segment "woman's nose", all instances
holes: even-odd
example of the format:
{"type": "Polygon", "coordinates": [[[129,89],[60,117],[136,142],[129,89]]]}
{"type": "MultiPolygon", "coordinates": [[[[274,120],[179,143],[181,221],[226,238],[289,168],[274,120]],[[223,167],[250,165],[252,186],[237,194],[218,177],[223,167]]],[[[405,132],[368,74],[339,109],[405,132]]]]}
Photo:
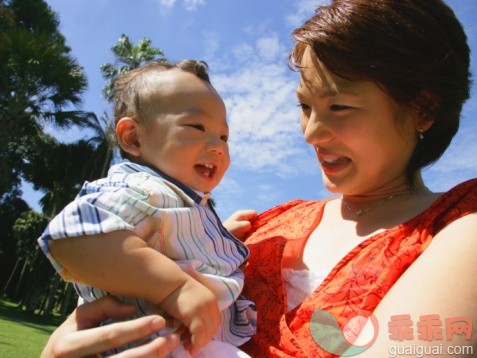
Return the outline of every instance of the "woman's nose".
{"type": "Polygon", "coordinates": [[[316,112],[312,112],[308,118],[302,119],[302,129],[304,136],[305,141],[310,144],[318,144],[329,141],[332,137],[332,131],[330,127],[326,122],[326,119],[324,115],[320,115],[316,112]]]}

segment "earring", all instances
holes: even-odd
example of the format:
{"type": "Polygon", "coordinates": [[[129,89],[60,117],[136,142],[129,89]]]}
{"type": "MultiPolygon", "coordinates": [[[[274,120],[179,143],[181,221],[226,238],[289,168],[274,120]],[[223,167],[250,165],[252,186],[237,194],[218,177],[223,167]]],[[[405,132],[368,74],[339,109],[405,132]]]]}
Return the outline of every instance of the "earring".
{"type": "Polygon", "coordinates": [[[424,134],[423,134],[424,132],[422,128],[419,128],[418,131],[419,139],[422,140],[424,139],[424,134]]]}

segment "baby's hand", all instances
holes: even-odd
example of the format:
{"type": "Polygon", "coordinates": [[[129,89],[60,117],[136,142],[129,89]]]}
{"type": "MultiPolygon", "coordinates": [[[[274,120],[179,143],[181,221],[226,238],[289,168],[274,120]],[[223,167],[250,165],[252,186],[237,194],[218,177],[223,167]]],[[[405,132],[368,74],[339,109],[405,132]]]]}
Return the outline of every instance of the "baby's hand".
{"type": "Polygon", "coordinates": [[[250,221],[256,217],[258,213],[254,210],[239,210],[234,212],[230,217],[223,222],[224,227],[236,237],[242,241],[247,233],[251,228],[251,224],[250,221]]]}
{"type": "Polygon", "coordinates": [[[216,298],[212,291],[191,277],[186,283],[174,291],[162,301],[161,306],[165,311],[180,320],[188,329],[191,338],[187,342],[183,342],[186,349],[193,355],[208,343],[216,333],[219,327],[221,319],[219,310],[216,298]]]}

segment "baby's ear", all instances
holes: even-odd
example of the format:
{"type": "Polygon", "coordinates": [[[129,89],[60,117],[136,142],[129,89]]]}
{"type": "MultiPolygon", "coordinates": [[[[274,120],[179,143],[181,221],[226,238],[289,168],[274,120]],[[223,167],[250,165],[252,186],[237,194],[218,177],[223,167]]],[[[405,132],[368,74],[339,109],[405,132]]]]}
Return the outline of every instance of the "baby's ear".
{"type": "Polygon", "coordinates": [[[116,127],[116,134],[118,143],[122,150],[132,156],[137,157],[141,156],[141,151],[139,139],[139,132],[138,128],[139,124],[133,119],[129,117],[123,117],[117,122],[116,127]]]}

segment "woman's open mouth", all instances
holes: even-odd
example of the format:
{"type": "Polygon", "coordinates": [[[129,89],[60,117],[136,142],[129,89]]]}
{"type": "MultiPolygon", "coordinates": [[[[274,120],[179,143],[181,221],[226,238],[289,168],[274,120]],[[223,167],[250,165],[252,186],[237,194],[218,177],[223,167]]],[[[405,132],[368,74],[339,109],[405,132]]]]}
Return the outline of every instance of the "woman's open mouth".
{"type": "Polygon", "coordinates": [[[325,173],[335,173],[343,169],[351,163],[351,159],[347,157],[341,156],[327,156],[325,157],[319,158],[320,163],[322,168],[325,173]]]}

